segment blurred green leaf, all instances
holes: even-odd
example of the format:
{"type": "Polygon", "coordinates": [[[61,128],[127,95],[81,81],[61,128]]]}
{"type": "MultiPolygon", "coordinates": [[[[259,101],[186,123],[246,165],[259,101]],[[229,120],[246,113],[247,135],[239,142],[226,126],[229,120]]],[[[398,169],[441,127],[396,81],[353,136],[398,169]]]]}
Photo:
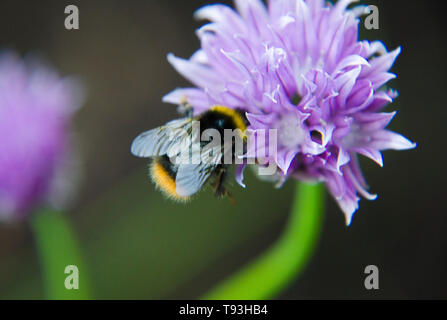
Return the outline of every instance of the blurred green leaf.
{"type": "Polygon", "coordinates": [[[57,300],[65,300],[88,299],[90,289],[88,283],[88,273],[83,261],[79,246],[75,235],[64,213],[51,210],[38,210],[31,219],[31,224],[33,231],[38,254],[40,260],[46,294],[46,299],[57,300]],[[79,277],[79,288],[70,290],[66,288],[65,283],[66,278],[72,275],[72,271],[66,270],[67,266],[76,266],[79,277]]]}
{"type": "Polygon", "coordinates": [[[321,228],[323,201],[323,190],[321,185],[314,185],[300,184],[297,189],[289,223],[283,235],[278,242],[256,260],[218,286],[203,298],[213,300],[257,300],[273,298],[293,280],[302,270],[306,265],[316,245],[321,228]]]}
{"type": "MultiPolygon", "coordinates": [[[[272,226],[278,226],[284,222],[291,207],[293,184],[287,185],[282,190],[277,190],[269,183],[262,182],[247,171],[246,183],[248,189],[243,189],[230,181],[230,189],[236,199],[236,205],[232,205],[228,199],[216,199],[209,190],[205,190],[188,204],[178,204],[164,198],[154,187],[147,176],[147,169],[142,167],[100,195],[96,195],[91,203],[70,215],[74,221],[86,262],[88,263],[92,289],[95,293],[95,298],[104,299],[126,299],[197,298],[199,292],[210,286],[210,282],[231,272],[239,262],[229,261],[227,265],[221,263],[222,259],[234,259],[233,256],[238,256],[238,261],[251,258],[252,252],[250,248],[256,247],[260,239],[265,239],[269,233],[273,239],[276,232],[272,230],[272,226]],[[205,274],[207,278],[200,284],[201,290],[195,289],[205,274]],[[218,265],[219,270],[209,269],[218,265]]],[[[40,295],[38,270],[30,270],[26,266],[32,263],[32,257],[28,257],[28,261],[15,264],[20,269],[27,268],[26,276],[3,294],[3,298],[34,299],[40,295]]]]}

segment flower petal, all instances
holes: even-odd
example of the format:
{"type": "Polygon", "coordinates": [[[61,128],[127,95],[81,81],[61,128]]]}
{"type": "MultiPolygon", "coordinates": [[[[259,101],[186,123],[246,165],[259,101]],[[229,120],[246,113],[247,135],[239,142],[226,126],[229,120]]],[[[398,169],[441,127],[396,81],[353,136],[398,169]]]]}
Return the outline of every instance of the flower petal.
{"type": "Polygon", "coordinates": [[[241,187],[246,188],[246,186],[243,181],[244,181],[244,171],[247,165],[248,164],[243,164],[238,166],[237,167],[235,177],[236,177],[236,181],[241,187]]]}
{"type": "Polygon", "coordinates": [[[284,174],[285,175],[287,175],[291,164],[298,152],[298,150],[282,150],[277,152],[276,158],[276,162],[278,166],[284,174]]]}
{"type": "Polygon", "coordinates": [[[177,71],[194,84],[200,87],[205,88],[210,86],[219,87],[223,87],[223,82],[215,72],[209,67],[199,63],[183,59],[177,57],[172,54],[168,54],[168,60],[177,71]]]}
{"type": "Polygon", "coordinates": [[[416,148],[417,144],[412,142],[403,136],[394,132],[386,130],[382,130],[377,132],[373,135],[373,140],[369,144],[369,146],[375,148],[379,150],[406,150],[416,148]]]}
{"type": "Polygon", "coordinates": [[[211,105],[210,101],[207,95],[203,90],[195,88],[179,88],[164,96],[162,99],[163,102],[178,105],[182,105],[185,101],[193,107],[195,112],[202,112],[208,109],[211,105]]]}

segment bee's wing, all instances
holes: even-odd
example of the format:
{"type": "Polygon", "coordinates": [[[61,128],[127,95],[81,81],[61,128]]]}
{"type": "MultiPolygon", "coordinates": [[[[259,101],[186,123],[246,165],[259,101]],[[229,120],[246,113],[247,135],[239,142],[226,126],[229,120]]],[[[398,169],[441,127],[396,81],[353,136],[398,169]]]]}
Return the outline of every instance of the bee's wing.
{"type": "Polygon", "coordinates": [[[211,176],[215,169],[221,162],[223,155],[220,145],[213,154],[209,154],[211,150],[206,147],[202,150],[201,164],[183,164],[179,165],[176,177],[176,191],[179,196],[186,197],[190,197],[199,191],[211,176]]]}
{"type": "Polygon", "coordinates": [[[161,127],[145,132],[138,136],[133,142],[131,148],[131,153],[137,157],[146,158],[164,155],[168,153],[170,148],[179,141],[184,138],[185,133],[191,133],[192,119],[190,118],[185,118],[183,119],[174,120],[161,127]]]}
{"type": "Polygon", "coordinates": [[[176,192],[179,196],[184,197],[189,197],[193,195],[199,191],[210,177],[212,173],[216,166],[207,166],[201,165],[187,164],[185,165],[180,165],[177,173],[176,180],[176,192]]]}

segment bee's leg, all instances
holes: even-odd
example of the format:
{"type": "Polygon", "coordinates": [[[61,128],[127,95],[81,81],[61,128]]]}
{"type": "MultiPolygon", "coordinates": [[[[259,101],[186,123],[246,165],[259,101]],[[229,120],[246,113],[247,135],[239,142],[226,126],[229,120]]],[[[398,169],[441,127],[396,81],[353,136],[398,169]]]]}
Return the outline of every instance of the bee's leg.
{"type": "Polygon", "coordinates": [[[226,190],[226,195],[227,195],[229,200],[232,205],[236,205],[236,201],[232,194],[226,190]]]}
{"type": "Polygon", "coordinates": [[[225,169],[220,169],[219,173],[218,171],[216,182],[214,186],[213,185],[214,192],[217,197],[221,197],[228,196],[229,200],[230,200],[231,204],[235,205],[236,203],[235,199],[234,198],[231,194],[225,187],[224,184],[226,177],[227,173],[225,169]]]}
{"type": "Polygon", "coordinates": [[[225,187],[224,189],[223,184],[225,177],[225,173],[223,169],[218,169],[218,172],[216,176],[216,180],[214,184],[213,189],[214,194],[218,197],[224,196],[225,194],[225,187]]]}

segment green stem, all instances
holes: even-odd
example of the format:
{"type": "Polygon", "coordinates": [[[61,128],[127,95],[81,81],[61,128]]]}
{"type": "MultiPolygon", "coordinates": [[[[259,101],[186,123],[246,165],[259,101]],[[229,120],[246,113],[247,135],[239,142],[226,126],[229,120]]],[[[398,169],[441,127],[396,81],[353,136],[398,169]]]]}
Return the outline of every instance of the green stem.
{"type": "Polygon", "coordinates": [[[77,240],[68,220],[66,216],[63,212],[48,210],[40,210],[34,214],[31,222],[31,226],[34,234],[37,251],[40,261],[45,289],[46,298],[50,300],[83,300],[89,298],[89,293],[88,280],[77,240]],[[76,289],[76,272],[78,276],[78,289],[76,289]],[[75,266],[75,268],[67,268],[67,266],[75,266]]]}
{"type": "Polygon", "coordinates": [[[203,298],[209,300],[261,300],[273,298],[285,288],[305,267],[316,246],[322,223],[323,197],[323,187],[319,185],[300,184],[296,191],[290,219],[285,231],[279,240],[267,251],[256,260],[206,294],[203,298]]]}

